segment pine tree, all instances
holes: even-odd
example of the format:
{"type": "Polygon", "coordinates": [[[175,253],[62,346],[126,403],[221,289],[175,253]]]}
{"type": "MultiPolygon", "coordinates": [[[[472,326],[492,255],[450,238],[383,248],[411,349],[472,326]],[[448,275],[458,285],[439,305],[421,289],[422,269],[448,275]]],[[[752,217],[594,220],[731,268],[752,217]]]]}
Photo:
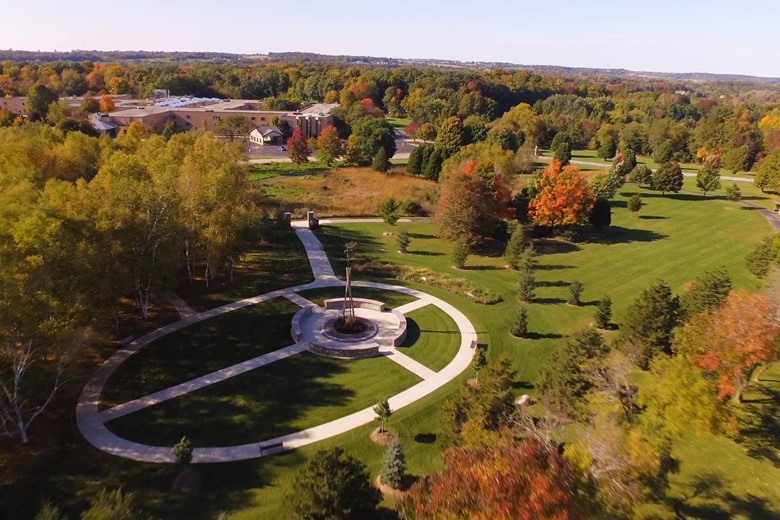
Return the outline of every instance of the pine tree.
{"type": "Polygon", "coordinates": [[[520,271],[517,285],[518,297],[522,302],[531,303],[534,297],[536,285],[535,277],[531,268],[526,267],[520,271]]]}
{"type": "Polygon", "coordinates": [[[380,477],[380,481],[384,484],[396,489],[400,488],[406,473],[406,466],[405,455],[398,439],[396,437],[388,446],[383,456],[380,477]]]}
{"type": "Polygon", "coordinates": [[[570,296],[567,302],[570,305],[578,306],[582,302],[580,301],[583,288],[582,283],[576,280],[570,284],[569,289],[570,296]]]}
{"type": "Polygon", "coordinates": [[[470,249],[468,245],[465,240],[458,240],[454,245],[452,256],[453,266],[461,270],[464,267],[470,252],[470,249]]]}
{"type": "Polygon", "coordinates": [[[193,453],[193,448],[191,443],[189,439],[184,435],[179,442],[173,447],[173,452],[175,457],[178,464],[182,465],[186,465],[190,463],[192,459],[193,453]]]}
{"type": "Polygon", "coordinates": [[[596,324],[599,329],[607,329],[611,327],[612,311],[612,301],[609,295],[605,295],[601,300],[598,305],[595,317],[596,324]]]}
{"type": "Polygon", "coordinates": [[[628,308],[622,328],[620,342],[632,357],[640,368],[646,369],[654,356],[661,352],[671,353],[671,343],[674,328],[679,324],[679,298],[673,295],[669,286],[664,281],[659,281],[643,291],[640,295],[628,308]]]}
{"type": "Polygon", "coordinates": [[[414,148],[410,154],[407,166],[407,173],[414,175],[419,175],[422,173],[424,154],[424,146],[419,146],[414,148]]]}
{"type": "Polygon", "coordinates": [[[521,224],[517,223],[514,228],[511,234],[504,253],[504,258],[513,269],[518,269],[523,252],[525,249],[525,234],[521,224]]]}
{"type": "Polygon", "coordinates": [[[408,248],[411,241],[410,235],[407,230],[403,229],[397,234],[397,242],[399,249],[399,253],[405,254],[408,252],[408,248]]]}
{"type": "Polygon", "coordinates": [[[528,313],[526,305],[521,305],[518,311],[513,329],[512,334],[517,337],[524,337],[528,332],[528,313]]]}
{"type": "Polygon", "coordinates": [[[379,148],[373,159],[372,164],[372,169],[376,171],[385,172],[389,171],[390,165],[387,155],[387,153],[384,147],[379,147],[379,148]]]}

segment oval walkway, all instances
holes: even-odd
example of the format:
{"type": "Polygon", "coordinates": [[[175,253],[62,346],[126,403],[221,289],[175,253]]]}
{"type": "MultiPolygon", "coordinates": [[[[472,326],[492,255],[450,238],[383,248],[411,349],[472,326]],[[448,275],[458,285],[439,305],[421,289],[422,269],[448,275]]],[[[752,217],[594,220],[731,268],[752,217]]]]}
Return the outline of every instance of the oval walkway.
{"type": "MultiPolygon", "coordinates": [[[[143,462],[164,463],[176,462],[171,447],[141,444],[116,436],[105,426],[106,422],[235,376],[303,351],[307,345],[298,344],[264,355],[100,412],[99,403],[103,388],[112,374],[127,359],[155,340],[203,320],[278,297],[286,297],[295,303],[305,301],[294,293],[314,288],[343,286],[343,282],[335,276],[322,245],[314,233],[306,227],[306,222],[294,222],[293,226],[306,251],[315,280],[311,283],[275,291],[236,302],[204,312],[192,314],[177,322],[160,328],[134,341],[108,358],[93,375],[84,388],[77,405],[77,424],[82,434],[90,444],[103,451],[121,457],[143,462]]],[[[366,287],[399,292],[413,296],[419,299],[403,307],[406,312],[425,305],[434,305],[449,315],[455,322],[461,334],[461,342],[456,357],[440,372],[424,371],[414,361],[395,349],[387,349],[382,352],[389,359],[409,369],[424,374],[423,381],[390,398],[389,403],[393,410],[401,409],[435,391],[459,375],[470,365],[477,340],[477,335],[473,326],[463,313],[445,301],[423,292],[401,286],[370,282],[354,282],[355,287],[366,287]]],[[[251,459],[303,446],[341,434],[376,420],[375,412],[369,407],[336,420],[298,432],[264,441],[235,446],[197,448],[193,450],[193,463],[214,463],[251,459]]]]}

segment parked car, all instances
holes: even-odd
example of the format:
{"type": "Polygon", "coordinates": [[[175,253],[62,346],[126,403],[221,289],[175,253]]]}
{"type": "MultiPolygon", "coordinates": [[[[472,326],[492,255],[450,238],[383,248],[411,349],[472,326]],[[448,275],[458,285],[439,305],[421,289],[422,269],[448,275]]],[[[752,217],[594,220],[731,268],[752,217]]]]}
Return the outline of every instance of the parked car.
{"type": "Polygon", "coordinates": [[[281,146],[279,147],[280,151],[285,151],[287,150],[285,146],[281,146]]]}

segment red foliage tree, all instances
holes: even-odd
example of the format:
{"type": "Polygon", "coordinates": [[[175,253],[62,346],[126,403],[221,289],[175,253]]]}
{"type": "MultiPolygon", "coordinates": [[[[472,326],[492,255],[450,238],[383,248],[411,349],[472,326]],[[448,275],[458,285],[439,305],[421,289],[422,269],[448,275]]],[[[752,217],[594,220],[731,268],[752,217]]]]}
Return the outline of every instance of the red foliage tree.
{"type": "Polygon", "coordinates": [[[529,203],[529,215],[537,224],[545,226],[556,226],[581,224],[586,223],[594,202],[594,195],[589,187],[586,179],[575,166],[568,166],[562,169],[560,162],[554,160],[543,172],[542,177],[536,186],[537,195],[529,203]]]}
{"type": "Polygon", "coordinates": [[[404,127],[404,131],[408,137],[413,138],[411,139],[416,139],[417,135],[420,126],[416,121],[412,121],[404,127]]]}
{"type": "Polygon", "coordinates": [[[570,520],[584,517],[574,489],[575,472],[552,445],[534,441],[519,441],[508,434],[495,446],[488,448],[457,448],[444,453],[444,470],[415,485],[401,505],[402,517],[408,520],[417,520],[451,518],[464,518],[484,520],[517,520],[546,519],[570,520]]]}
{"type": "Polygon", "coordinates": [[[288,152],[288,156],[295,164],[304,164],[308,162],[309,149],[307,140],[300,129],[296,129],[290,138],[287,143],[288,152]]]}
{"type": "Polygon", "coordinates": [[[716,373],[719,377],[719,400],[730,398],[739,403],[752,372],[759,363],[770,361],[776,357],[775,339],[779,330],[775,322],[775,310],[765,296],[758,294],[749,294],[743,291],[731,292],[721,307],[707,313],[700,314],[687,324],[678,337],[675,343],[676,350],[693,354],[697,365],[707,371],[716,373]]]}

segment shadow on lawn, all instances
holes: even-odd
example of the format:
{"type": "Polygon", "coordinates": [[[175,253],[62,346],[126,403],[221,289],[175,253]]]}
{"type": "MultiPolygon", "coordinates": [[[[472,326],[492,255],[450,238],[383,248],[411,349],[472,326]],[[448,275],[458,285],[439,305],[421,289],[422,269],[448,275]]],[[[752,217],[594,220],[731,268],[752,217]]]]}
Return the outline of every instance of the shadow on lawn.
{"type": "Polygon", "coordinates": [[[108,428],[128,440],[157,445],[173,445],[184,435],[190,438],[194,447],[229,446],[266,440],[300,430],[298,420],[316,408],[344,406],[355,394],[353,390],[328,380],[347,371],[344,362],[304,353],[286,359],[264,369],[256,370],[193,392],[184,397],[168,401],[107,423],[108,428]]]}
{"type": "Polygon", "coordinates": [[[737,439],[746,449],[750,456],[756,458],[765,458],[771,461],[776,465],[780,464],[780,450],[777,445],[780,437],[780,381],[765,379],[753,384],[749,398],[744,399],[742,411],[740,415],[740,434],[737,439]]]}
{"type": "Polygon", "coordinates": [[[619,226],[611,226],[608,232],[600,237],[598,242],[605,244],[615,244],[639,242],[651,242],[667,238],[667,235],[648,230],[623,228],[619,226]]]}
{"type": "Polygon", "coordinates": [[[687,493],[666,497],[666,503],[674,512],[676,518],[694,518],[720,520],[726,520],[739,516],[746,518],[772,520],[779,520],[780,516],[764,498],[749,494],[741,497],[723,489],[730,485],[721,474],[712,472],[695,477],[695,481],[685,486],[691,489],[687,493]]]}

